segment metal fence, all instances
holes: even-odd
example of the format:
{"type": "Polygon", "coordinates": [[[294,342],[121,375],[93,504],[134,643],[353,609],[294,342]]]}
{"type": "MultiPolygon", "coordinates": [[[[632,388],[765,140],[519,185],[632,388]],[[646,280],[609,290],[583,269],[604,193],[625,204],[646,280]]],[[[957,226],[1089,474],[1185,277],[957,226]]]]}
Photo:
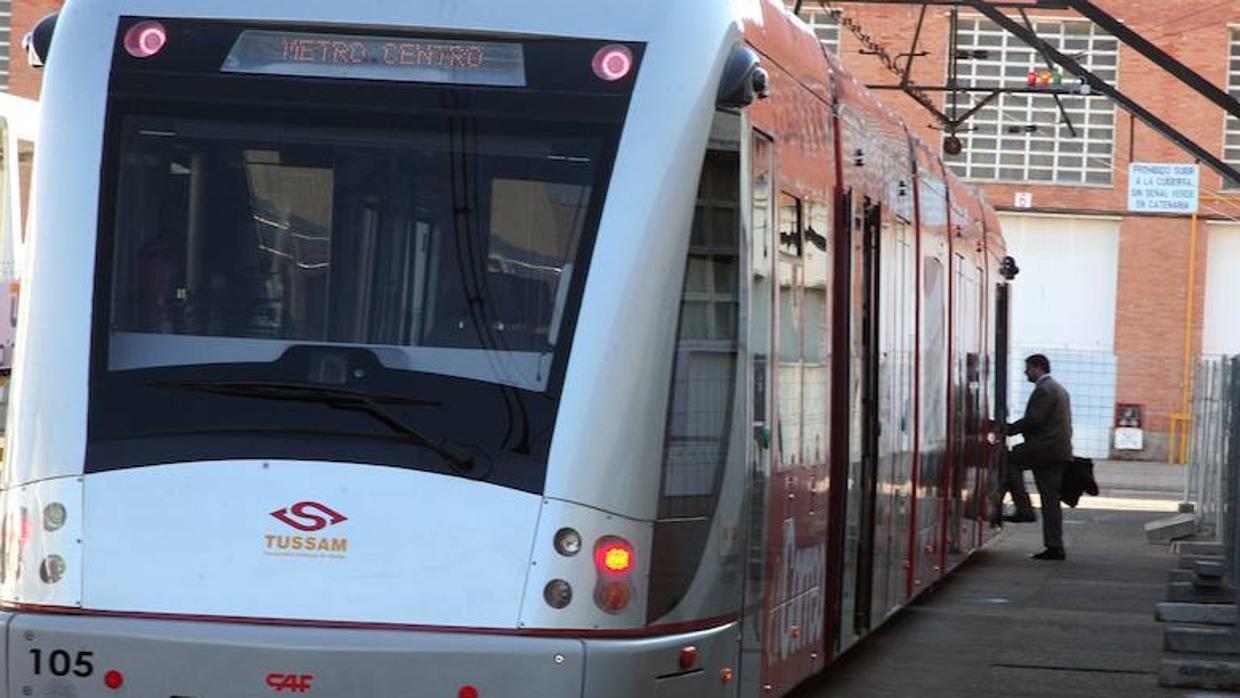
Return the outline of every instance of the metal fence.
{"type": "Polygon", "coordinates": [[[1024,376],[1025,358],[1036,353],[1045,354],[1050,361],[1055,379],[1068,390],[1071,397],[1074,453],[1079,456],[1105,460],[1110,457],[1117,396],[1117,382],[1118,360],[1115,353],[1108,351],[1091,351],[1031,346],[1012,347],[1009,360],[1009,414],[1015,419],[1022,415],[1034,386],[1024,376]]]}
{"type": "Polygon", "coordinates": [[[1192,504],[1196,515],[1198,537],[1213,539],[1221,543],[1222,567],[1214,567],[1240,595],[1240,539],[1237,519],[1240,515],[1240,389],[1240,356],[1203,359],[1197,365],[1194,386],[1190,458],[1186,482],[1185,501],[1192,504]]]}
{"type": "Polygon", "coordinates": [[[1236,398],[1240,383],[1240,357],[1202,359],[1197,365],[1195,378],[1189,465],[1186,482],[1185,501],[1193,504],[1197,515],[1199,534],[1203,537],[1223,538],[1225,533],[1224,515],[1228,510],[1228,491],[1230,484],[1229,460],[1240,451],[1240,445],[1233,442],[1234,423],[1240,415],[1240,407],[1236,398]]]}

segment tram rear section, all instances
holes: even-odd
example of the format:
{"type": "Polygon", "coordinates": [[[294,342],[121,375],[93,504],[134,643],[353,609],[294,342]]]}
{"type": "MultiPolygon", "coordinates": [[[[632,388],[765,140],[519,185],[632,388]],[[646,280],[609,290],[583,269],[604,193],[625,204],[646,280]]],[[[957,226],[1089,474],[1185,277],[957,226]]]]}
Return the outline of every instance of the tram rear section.
{"type": "Polygon", "coordinates": [[[1002,242],[992,214],[774,2],[635,3],[587,12],[566,0],[513,9],[480,2],[416,8],[318,2],[297,10],[154,0],[131,6],[83,0],[57,20],[43,116],[68,135],[40,149],[39,190],[62,194],[37,201],[28,315],[47,319],[20,328],[4,481],[0,597],[6,609],[9,695],[325,695],[778,696],[808,677],[985,542],[990,451],[981,431],[994,400],[1002,242]],[[96,153],[100,168],[80,168],[80,153],[96,153]]]}

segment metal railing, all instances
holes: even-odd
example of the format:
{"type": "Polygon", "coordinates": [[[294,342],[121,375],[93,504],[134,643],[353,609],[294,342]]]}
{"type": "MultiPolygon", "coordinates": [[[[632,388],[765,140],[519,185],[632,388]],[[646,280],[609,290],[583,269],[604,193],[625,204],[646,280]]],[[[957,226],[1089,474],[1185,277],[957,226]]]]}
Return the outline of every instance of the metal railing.
{"type": "Polygon", "coordinates": [[[1194,380],[1189,466],[1187,471],[1185,501],[1193,504],[1197,519],[1199,536],[1205,538],[1228,539],[1225,515],[1230,510],[1228,492],[1232,479],[1228,464],[1240,450],[1240,444],[1235,444],[1232,437],[1233,424],[1240,415],[1236,394],[1240,386],[1240,357],[1202,359],[1197,365],[1194,380]]]}
{"type": "MultiPolygon", "coordinates": [[[[1218,543],[1217,558],[1192,563],[1199,583],[1204,578],[1211,581],[1206,588],[1231,588],[1231,594],[1240,596],[1240,527],[1237,520],[1240,515],[1240,388],[1240,356],[1201,359],[1197,364],[1194,379],[1190,457],[1186,480],[1185,502],[1191,504],[1196,517],[1197,537],[1218,543]]],[[[1240,640],[1240,634],[1233,634],[1233,640],[1240,640]]]]}

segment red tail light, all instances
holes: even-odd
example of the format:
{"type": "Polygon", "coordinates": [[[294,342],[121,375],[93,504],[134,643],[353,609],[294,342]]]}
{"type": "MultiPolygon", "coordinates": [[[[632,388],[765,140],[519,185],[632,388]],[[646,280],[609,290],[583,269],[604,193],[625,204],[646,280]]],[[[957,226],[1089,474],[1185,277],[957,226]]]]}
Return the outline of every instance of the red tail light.
{"type": "Polygon", "coordinates": [[[612,581],[604,582],[598,589],[596,596],[596,602],[601,609],[610,614],[619,614],[627,608],[632,598],[631,584],[627,581],[612,581]]]}
{"type": "Polygon", "coordinates": [[[698,653],[696,647],[692,646],[687,646],[680,650],[678,661],[679,665],[682,670],[691,670],[697,663],[697,659],[698,653]]]}
{"type": "Polygon", "coordinates": [[[632,570],[634,562],[634,552],[632,547],[628,542],[618,538],[607,538],[602,540],[596,548],[595,557],[596,566],[601,574],[609,576],[624,576],[629,574],[632,570]]]}
{"type": "Polygon", "coordinates": [[[635,566],[635,552],[633,546],[625,539],[614,536],[606,536],[597,541],[594,551],[594,559],[598,576],[595,592],[595,603],[600,609],[609,614],[619,614],[629,607],[634,594],[634,589],[630,578],[635,566]]]}

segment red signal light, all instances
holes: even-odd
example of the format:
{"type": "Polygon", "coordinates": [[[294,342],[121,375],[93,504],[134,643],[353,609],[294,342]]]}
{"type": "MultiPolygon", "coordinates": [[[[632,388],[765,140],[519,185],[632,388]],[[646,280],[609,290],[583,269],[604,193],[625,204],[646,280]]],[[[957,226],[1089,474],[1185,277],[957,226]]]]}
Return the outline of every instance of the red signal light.
{"type": "Polygon", "coordinates": [[[634,591],[629,578],[635,566],[635,553],[632,545],[624,539],[614,536],[605,536],[596,542],[594,550],[594,559],[599,577],[595,592],[595,603],[603,611],[610,614],[619,614],[627,608],[632,600],[634,591]]]}
{"type": "Polygon", "coordinates": [[[610,614],[619,614],[627,608],[632,598],[632,589],[627,581],[610,581],[601,585],[597,591],[596,602],[601,609],[610,614]]]}
{"type": "Polygon", "coordinates": [[[1028,86],[1032,87],[1037,85],[1039,77],[1037,72],[1033,70],[1030,70],[1027,76],[1027,82],[1028,86]]]}
{"type": "Polygon", "coordinates": [[[617,44],[602,47],[595,55],[592,64],[594,72],[600,79],[610,82],[614,82],[622,79],[629,75],[634,65],[634,58],[632,53],[627,47],[617,44]]]}
{"type": "Polygon", "coordinates": [[[624,540],[617,538],[604,539],[596,548],[595,555],[596,565],[600,573],[611,576],[620,576],[629,574],[632,570],[634,563],[634,552],[632,546],[624,540]]]}
{"type": "Polygon", "coordinates": [[[133,57],[143,59],[151,57],[163,50],[167,43],[168,37],[166,29],[160,22],[149,20],[140,22],[132,27],[126,32],[123,43],[126,50],[133,57]]]}

